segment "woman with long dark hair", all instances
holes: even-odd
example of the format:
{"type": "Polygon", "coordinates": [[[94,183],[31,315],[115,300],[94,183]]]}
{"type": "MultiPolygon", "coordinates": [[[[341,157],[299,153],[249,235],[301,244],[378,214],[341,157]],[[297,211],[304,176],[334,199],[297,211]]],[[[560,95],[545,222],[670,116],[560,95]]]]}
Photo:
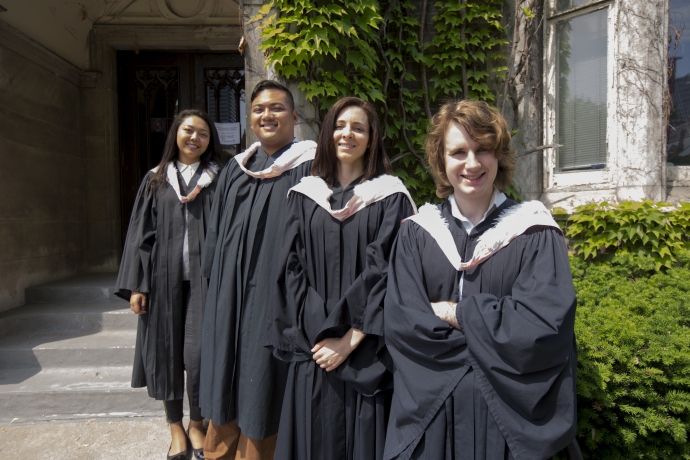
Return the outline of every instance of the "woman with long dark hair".
{"type": "Polygon", "coordinates": [[[204,442],[203,421],[199,407],[199,377],[202,318],[208,283],[200,275],[200,256],[206,232],[205,228],[215,190],[215,178],[221,162],[221,145],[214,123],[204,111],[193,109],[180,112],[173,120],[159,165],[147,173],[140,186],[131,217],[116,287],[116,295],[128,301],[133,312],[139,315],[132,383],[132,387],[147,387],[149,396],[163,401],[173,440],[167,456],[168,460],[182,460],[189,458],[190,444],[196,459],[202,459],[204,442]],[[185,370],[191,420],[186,434],[182,423],[185,370]]]}
{"type": "Polygon", "coordinates": [[[407,190],[398,178],[388,175],[391,168],[382,143],[382,132],[376,112],[371,104],[354,96],[338,100],[327,113],[320,134],[311,176],[305,178],[289,191],[277,294],[269,324],[269,345],[277,358],[290,363],[276,448],[275,459],[314,460],[381,459],[383,451],[388,402],[392,379],[381,359],[383,354],[383,301],[386,289],[388,256],[401,221],[415,212],[415,206],[407,190]]]}

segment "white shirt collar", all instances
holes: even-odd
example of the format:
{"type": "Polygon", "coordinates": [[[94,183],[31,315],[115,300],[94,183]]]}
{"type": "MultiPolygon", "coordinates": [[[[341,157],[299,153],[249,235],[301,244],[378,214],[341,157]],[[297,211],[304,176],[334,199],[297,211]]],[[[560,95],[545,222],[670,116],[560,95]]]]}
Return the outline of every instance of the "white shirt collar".
{"type": "MultiPolygon", "coordinates": [[[[469,234],[475,226],[472,222],[461,213],[455,199],[454,194],[451,194],[448,198],[451,204],[452,215],[460,221],[467,232],[469,234]]],[[[484,221],[488,215],[505,202],[507,198],[503,192],[501,192],[495,187],[492,197],[492,200],[487,210],[478,224],[484,221]]]]}
{"type": "Polygon", "coordinates": [[[200,164],[200,162],[196,162],[189,165],[179,162],[181,161],[176,161],[176,163],[178,170],[182,173],[183,173],[189,168],[191,168],[192,173],[196,171],[196,170],[200,164]]]}
{"type": "Polygon", "coordinates": [[[187,165],[176,160],[176,165],[178,170],[182,176],[186,184],[188,184],[198,168],[201,162],[196,162],[192,164],[187,165]]]}

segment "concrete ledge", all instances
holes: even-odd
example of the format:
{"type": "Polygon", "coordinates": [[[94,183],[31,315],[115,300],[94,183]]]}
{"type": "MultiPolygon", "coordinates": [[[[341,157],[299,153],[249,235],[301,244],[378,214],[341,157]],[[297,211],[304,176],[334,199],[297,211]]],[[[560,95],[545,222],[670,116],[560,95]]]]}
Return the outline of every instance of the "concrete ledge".
{"type": "Polygon", "coordinates": [[[31,287],[26,289],[25,294],[26,303],[59,302],[106,302],[123,301],[114,295],[114,286],[118,275],[114,273],[95,273],[75,276],[62,280],[31,287]]]}
{"type": "Polygon", "coordinates": [[[115,329],[136,329],[137,317],[130,311],[127,302],[120,300],[116,302],[55,303],[33,304],[20,307],[0,313],[0,335],[68,333],[77,333],[81,335],[91,334],[102,330],[115,329]]]}
{"type": "Polygon", "coordinates": [[[0,338],[0,368],[9,369],[37,368],[37,370],[49,367],[74,367],[87,366],[100,367],[107,366],[122,367],[131,366],[134,360],[134,352],[136,337],[136,330],[107,330],[93,334],[75,337],[71,335],[62,334],[44,335],[13,335],[0,338]]]}
{"type": "Polygon", "coordinates": [[[15,418],[26,420],[42,420],[53,417],[86,416],[92,417],[96,414],[120,414],[133,416],[139,413],[153,413],[162,410],[162,402],[154,400],[148,396],[146,389],[132,389],[130,385],[132,368],[128,367],[76,368],[58,368],[44,369],[38,374],[32,368],[0,371],[0,422],[8,422],[15,418]],[[9,379],[13,379],[10,383],[2,384],[9,379]]]}

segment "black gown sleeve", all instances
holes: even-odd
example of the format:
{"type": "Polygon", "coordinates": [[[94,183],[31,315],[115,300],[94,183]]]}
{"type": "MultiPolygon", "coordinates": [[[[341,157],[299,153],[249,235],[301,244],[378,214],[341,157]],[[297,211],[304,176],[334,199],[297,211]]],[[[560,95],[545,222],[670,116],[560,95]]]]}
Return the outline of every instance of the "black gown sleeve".
{"type": "Polygon", "coordinates": [[[564,238],[558,230],[550,228],[538,228],[522,236],[521,264],[510,294],[499,298],[487,293],[470,295],[457,304],[456,314],[466,335],[472,358],[482,370],[479,377],[487,391],[491,387],[495,402],[500,402],[494,415],[503,418],[502,423],[518,428],[522,419],[543,425],[541,429],[546,441],[552,428],[551,438],[562,436],[574,422],[574,401],[559,399],[559,393],[565,389],[562,379],[567,376],[567,386],[574,385],[574,325],[576,298],[564,238]]]}
{"type": "Polygon", "coordinates": [[[385,342],[394,364],[395,387],[386,442],[384,458],[394,458],[420,437],[441,406],[469,368],[465,335],[436,316],[431,306],[431,302],[451,299],[457,273],[423,229],[413,222],[406,222],[400,230],[391,255],[386,296],[384,306],[385,342]],[[423,265],[424,251],[437,251],[437,263],[430,267],[423,265]],[[426,279],[434,279],[441,288],[429,293],[426,279]]]}
{"type": "Polygon", "coordinates": [[[221,223],[222,219],[225,202],[225,197],[232,182],[231,180],[233,167],[236,161],[231,159],[223,168],[215,184],[215,191],[209,216],[207,225],[205,238],[201,256],[201,262],[200,275],[206,278],[210,278],[221,223]]]}
{"type": "Polygon", "coordinates": [[[322,310],[324,302],[315,290],[310,287],[306,270],[307,264],[304,243],[301,233],[304,227],[303,216],[303,195],[299,193],[291,193],[287,200],[287,204],[279,265],[279,272],[277,280],[276,294],[272,303],[273,315],[266,315],[270,318],[266,342],[268,346],[273,348],[274,355],[283,361],[301,361],[311,359],[311,346],[303,331],[303,322],[302,318],[305,302],[309,301],[320,303],[322,310]]]}
{"type": "Polygon", "coordinates": [[[414,214],[414,210],[408,198],[403,193],[397,193],[383,200],[384,210],[375,239],[366,246],[366,256],[364,268],[344,294],[324,324],[322,330],[316,338],[316,343],[326,337],[330,329],[337,329],[346,324],[363,332],[368,335],[383,337],[384,331],[383,302],[386,292],[388,269],[388,262],[393,244],[400,228],[402,220],[414,214]]]}
{"type": "Polygon", "coordinates": [[[156,232],[156,221],[157,215],[155,191],[149,189],[148,185],[154,173],[149,172],[140,185],[132,212],[126,238],[115,290],[115,294],[122,299],[129,301],[132,290],[144,293],[149,293],[151,289],[152,258],[155,244],[156,232]]]}

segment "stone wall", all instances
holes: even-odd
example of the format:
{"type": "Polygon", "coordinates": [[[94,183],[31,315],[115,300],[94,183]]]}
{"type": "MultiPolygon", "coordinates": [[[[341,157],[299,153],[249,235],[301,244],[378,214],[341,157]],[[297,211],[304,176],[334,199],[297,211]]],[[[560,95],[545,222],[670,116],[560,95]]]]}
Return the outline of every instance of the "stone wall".
{"type": "Polygon", "coordinates": [[[68,276],[83,269],[85,163],[82,143],[81,98],[79,84],[79,70],[57,57],[11,27],[0,21],[0,166],[0,287],[0,311],[22,305],[24,301],[24,289],[28,286],[68,276]]]}

